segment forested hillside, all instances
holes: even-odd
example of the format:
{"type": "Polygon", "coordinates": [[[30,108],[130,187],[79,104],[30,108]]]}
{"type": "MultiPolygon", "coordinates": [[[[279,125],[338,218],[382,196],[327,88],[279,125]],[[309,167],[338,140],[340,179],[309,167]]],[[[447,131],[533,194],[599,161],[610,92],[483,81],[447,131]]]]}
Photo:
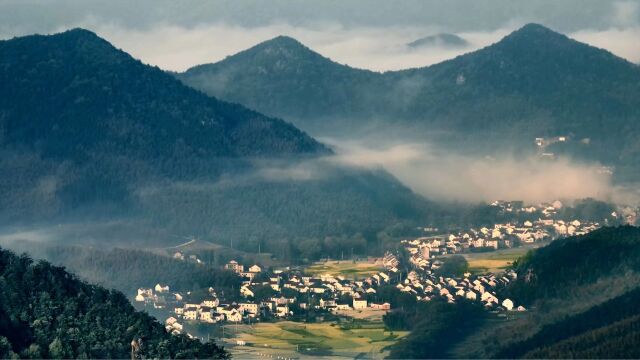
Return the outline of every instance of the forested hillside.
{"type": "Polygon", "coordinates": [[[53,266],[46,262],[33,262],[27,255],[19,256],[0,248],[0,358],[19,356],[25,358],[131,358],[131,341],[142,339],[142,348],[138,355],[144,358],[227,358],[227,353],[213,343],[202,344],[183,335],[176,336],[168,334],[162,325],[145,313],[135,311],[123,293],[82,282],[60,267],[53,266]]]}
{"type": "Polygon", "coordinates": [[[93,33],[82,29],[76,29],[50,36],[29,36],[0,42],[0,114],[3,145],[37,150],[47,158],[93,160],[100,155],[125,156],[132,160],[202,158],[214,156],[274,155],[327,152],[326,148],[284,121],[268,118],[240,106],[219,101],[183,86],[159,69],[145,65],[119,50],[93,33]]]}
{"type": "Polygon", "coordinates": [[[640,354],[640,311],[637,305],[640,300],[640,287],[629,292],[590,309],[580,314],[565,318],[544,327],[533,336],[524,341],[512,345],[499,353],[499,357],[508,358],[522,357],[529,358],[637,358],[640,354]]]}
{"type": "Polygon", "coordinates": [[[518,274],[518,279],[508,290],[509,295],[529,304],[539,299],[561,296],[569,296],[574,289],[578,289],[583,285],[595,283],[601,278],[605,278],[611,275],[623,275],[629,272],[640,272],[640,229],[632,226],[623,226],[612,228],[604,228],[585,235],[572,237],[555,241],[543,248],[531,252],[516,261],[514,267],[518,274]]]}
{"type": "Polygon", "coordinates": [[[167,255],[161,255],[149,251],[121,248],[107,249],[103,250],[88,246],[70,246],[41,244],[26,242],[18,242],[6,246],[17,252],[24,251],[35,257],[44,259],[53,264],[63,266],[79,276],[85,281],[121,291],[129,297],[133,296],[138,288],[152,288],[158,283],[170,285],[173,290],[185,292],[213,287],[230,295],[236,293],[240,287],[240,278],[233,272],[221,270],[221,266],[176,260],[167,255]]]}
{"type": "MultiPolygon", "coordinates": [[[[248,248],[261,241],[266,251],[277,252],[304,237],[320,241],[326,236],[356,236],[358,232],[375,233],[402,223],[421,223],[433,221],[433,204],[416,195],[383,171],[353,170],[319,160],[333,153],[330,149],[284,121],[267,117],[241,106],[211,98],[185,85],[160,69],[143,64],[89,31],[77,29],[49,36],[35,35],[0,41],[0,226],[19,224],[40,225],[121,219],[168,234],[201,236],[213,241],[248,248]]],[[[168,243],[168,238],[156,237],[156,243],[168,243]]]]}
{"type": "Polygon", "coordinates": [[[546,246],[529,253],[514,264],[519,278],[500,295],[526,304],[530,311],[506,320],[486,323],[486,328],[465,338],[456,345],[453,355],[457,357],[525,357],[544,358],[548,357],[613,358],[633,358],[638,349],[632,339],[637,336],[636,326],[638,313],[636,303],[640,286],[640,254],[637,250],[640,239],[640,231],[636,227],[623,226],[612,228],[602,228],[586,235],[557,240],[546,246]]]}

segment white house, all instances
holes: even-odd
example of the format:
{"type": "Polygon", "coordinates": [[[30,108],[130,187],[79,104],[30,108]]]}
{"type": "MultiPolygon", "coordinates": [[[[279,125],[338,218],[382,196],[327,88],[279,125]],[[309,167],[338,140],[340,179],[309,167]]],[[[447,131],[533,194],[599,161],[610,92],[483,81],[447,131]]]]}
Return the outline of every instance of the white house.
{"type": "Polygon", "coordinates": [[[353,301],[352,305],[354,309],[355,310],[359,310],[367,308],[367,301],[366,299],[364,300],[353,299],[353,301]]]}
{"type": "Polygon", "coordinates": [[[502,306],[508,310],[509,311],[511,311],[513,309],[514,305],[513,301],[509,299],[505,299],[502,303],[502,306]]]}
{"type": "Polygon", "coordinates": [[[155,287],[155,291],[161,293],[170,291],[169,290],[169,286],[161,286],[158,282],[155,287]]]}

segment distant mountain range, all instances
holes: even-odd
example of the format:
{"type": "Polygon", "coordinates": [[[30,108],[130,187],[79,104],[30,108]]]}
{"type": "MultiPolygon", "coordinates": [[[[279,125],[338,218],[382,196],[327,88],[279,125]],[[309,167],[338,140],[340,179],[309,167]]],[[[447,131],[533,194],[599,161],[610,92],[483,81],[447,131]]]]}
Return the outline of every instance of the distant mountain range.
{"type": "MultiPolygon", "coordinates": [[[[318,159],[332,154],[332,150],[283,120],[268,117],[239,105],[218,100],[186,86],[160,69],[143,64],[89,31],[77,29],[49,36],[33,35],[0,42],[0,224],[27,224],[89,218],[131,217],[142,219],[146,225],[173,233],[196,235],[228,244],[233,239],[237,247],[248,246],[248,238],[255,242],[277,239],[285,243],[297,236],[309,237],[379,230],[403,221],[423,221],[431,205],[384,172],[345,169],[334,166],[319,170],[319,176],[301,180],[287,176],[288,168],[310,161],[324,164],[318,159]]],[[[263,242],[264,251],[272,249],[263,242]]]]}
{"type": "Polygon", "coordinates": [[[484,148],[495,151],[533,146],[534,137],[566,136],[575,140],[556,151],[625,168],[640,168],[640,149],[636,140],[640,132],[640,69],[635,65],[606,51],[576,41],[538,24],[529,24],[487,47],[432,66],[407,70],[380,73],[357,69],[336,63],[318,54],[291,38],[279,37],[229,57],[217,63],[197,66],[175,76],[187,84],[219,98],[240,103],[268,114],[282,117],[313,133],[334,135],[375,126],[383,129],[391,127],[409,129],[417,136],[428,137],[432,134],[447,134],[449,140],[458,144],[484,144],[484,148]]]}
{"type": "Polygon", "coordinates": [[[423,48],[435,47],[452,48],[463,48],[469,45],[469,42],[456,34],[442,33],[432,35],[426,36],[413,41],[407,44],[408,47],[416,49],[423,48]]]}

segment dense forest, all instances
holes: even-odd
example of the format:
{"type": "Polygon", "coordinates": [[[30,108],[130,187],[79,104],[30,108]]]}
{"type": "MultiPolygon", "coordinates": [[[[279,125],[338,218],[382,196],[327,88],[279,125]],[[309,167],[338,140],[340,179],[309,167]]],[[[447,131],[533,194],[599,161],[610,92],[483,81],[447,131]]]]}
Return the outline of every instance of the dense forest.
{"type": "Polygon", "coordinates": [[[130,358],[132,340],[142,344],[136,355],[141,358],[227,358],[228,354],[212,342],[204,344],[183,335],[174,336],[166,332],[163,325],[145,313],[136,311],[122,293],[82,282],[62,268],[43,261],[35,262],[26,255],[18,256],[6,250],[0,249],[0,358],[130,358]]]}
{"type": "Polygon", "coordinates": [[[535,358],[637,358],[640,354],[640,310],[637,305],[640,300],[640,287],[613,299],[605,302],[577,315],[567,317],[544,327],[533,336],[524,341],[511,345],[497,355],[501,358],[514,358],[518,357],[535,358]]]}
{"type": "Polygon", "coordinates": [[[630,272],[640,272],[640,228],[629,226],[614,227],[603,228],[585,235],[556,240],[547,246],[529,253],[515,262],[514,267],[518,274],[518,279],[507,291],[508,295],[519,300],[524,303],[529,304],[538,299],[548,298],[570,294],[572,290],[586,284],[596,283],[598,279],[617,274],[624,275],[630,272]]]}

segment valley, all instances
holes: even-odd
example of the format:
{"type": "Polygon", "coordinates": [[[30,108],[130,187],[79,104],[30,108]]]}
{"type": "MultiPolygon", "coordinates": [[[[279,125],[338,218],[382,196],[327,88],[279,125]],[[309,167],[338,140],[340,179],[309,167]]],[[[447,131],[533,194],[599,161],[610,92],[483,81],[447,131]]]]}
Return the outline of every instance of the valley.
{"type": "Polygon", "coordinates": [[[382,0],[296,3],[265,0],[264,8],[246,1],[137,2],[130,7],[100,0],[89,2],[6,2],[0,8],[0,358],[151,358],[248,359],[640,358],[640,145],[640,68],[633,56],[640,48],[624,42],[640,28],[640,2],[633,0],[602,5],[594,1],[527,4],[410,2],[386,5],[382,0]],[[364,59],[373,64],[369,69],[353,67],[364,59]],[[558,22],[567,13],[585,17],[558,22]],[[572,3],[570,12],[554,11],[572,3]],[[430,62],[450,53],[450,60],[430,62]]]}

